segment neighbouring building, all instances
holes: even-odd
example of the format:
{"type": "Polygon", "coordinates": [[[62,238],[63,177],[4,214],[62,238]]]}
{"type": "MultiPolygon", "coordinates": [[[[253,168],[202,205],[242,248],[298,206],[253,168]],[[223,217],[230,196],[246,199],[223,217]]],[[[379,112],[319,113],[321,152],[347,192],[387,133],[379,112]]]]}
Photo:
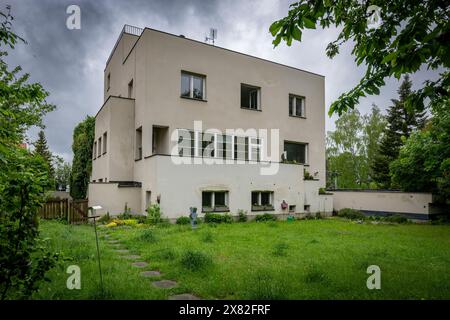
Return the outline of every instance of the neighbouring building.
{"type": "Polygon", "coordinates": [[[89,204],[103,206],[102,213],[119,214],[126,207],[134,213],[144,213],[150,204],[159,203],[164,216],[172,219],[188,215],[190,207],[197,207],[200,216],[206,212],[228,212],[234,215],[240,210],[247,211],[249,216],[264,213],[287,214],[332,213],[332,196],[319,194],[319,189],[325,187],[325,78],[320,75],[212,45],[148,28],[142,29],[125,25],[107,62],[104,72],[104,102],[96,116],[92,172],[89,188],[89,204]],[[276,168],[273,174],[262,174],[269,168],[276,168]],[[267,129],[267,135],[261,134],[260,129],[267,129]]]}

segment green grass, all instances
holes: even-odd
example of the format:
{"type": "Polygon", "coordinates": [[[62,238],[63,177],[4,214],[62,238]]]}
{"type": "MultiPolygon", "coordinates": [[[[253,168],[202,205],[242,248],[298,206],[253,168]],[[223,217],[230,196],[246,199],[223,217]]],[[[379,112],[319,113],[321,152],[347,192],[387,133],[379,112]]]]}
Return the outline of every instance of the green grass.
{"type": "Polygon", "coordinates": [[[162,228],[146,226],[142,228],[118,227],[107,230],[113,237],[121,240],[132,253],[141,255],[150,265],[152,270],[160,270],[164,275],[159,278],[177,280],[179,287],[169,290],[153,288],[148,278],[139,277],[140,270],[133,267],[112,250],[111,246],[101,239],[102,263],[106,289],[106,295],[99,294],[94,232],[92,226],[70,226],[48,221],[41,222],[42,236],[51,239],[52,249],[60,251],[72,261],[63,261],[61,266],[50,273],[51,282],[43,284],[34,298],[53,299],[85,299],[98,298],[127,299],[166,299],[170,294],[190,292],[204,299],[450,299],[450,226],[436,225],[359,224],[341,219],[238,223],[209,225],[201,223],[195,231],[186,225],[174,225],[162,228]],[[80,265],[82,290],[67,290],[65,268],[71,264],[80,265]],[[381,290],[367,290],[366,283],[368,276],[366,270],[369,265],[378,265],[381,269],[381,290]]]}

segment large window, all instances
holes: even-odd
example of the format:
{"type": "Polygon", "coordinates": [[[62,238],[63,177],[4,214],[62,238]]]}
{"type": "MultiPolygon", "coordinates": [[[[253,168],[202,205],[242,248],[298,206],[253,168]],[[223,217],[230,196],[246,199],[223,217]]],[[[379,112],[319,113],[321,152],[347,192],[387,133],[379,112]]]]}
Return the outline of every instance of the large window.
{"type": "Polygon", "coordinates": [[[260,104],[260,89],[259,87],[243,84],[241,84],[241,108],[256,110],[260,110],[261,109],[260,104]]]}
{"type": "Polygon", "coordinates": [[[103,135],[103,154],[106,154],[107,150],[107,133],[106,131],[103,135]]]}
{"type": "Polygon", "coordinates": [[[202,212],[225,212],[229,211],[228,202],[228,191],[203,191],[202,194],[202,212]]]}
{"type": "Polygon", "coordinates": [[[305,98],[300,96],[290,94],[289,97],[289,115],[292,116],[301,117],[305,117],[305,98]]]}
{"type": "Polygon", "coordinates": [[[308,145],[305,143],[288,142],[284,142],[285,159],[286,160],[290,162],[302,164],[307,164],[308,162],[307,149],[308,151],[308,145]]]}
{"type": "Polygon", "coordinates": [[[195,132],[191,130],[183,129],[178,129],[178,152],[179,156],[192,157],[192,156],[210,158],[227,159],[245,161],[261,161],[262,157],[262,138],[228,135],[224,135],[216,133],[209,133],[195,132]]]}
{"type": "Polygon", "coordinates": [[[273,192],[271,191],[253,191],[252,194],[252,211],[261,211],[274,210],[273,201],[273,192]]]}
{"type": "Polygon", "coordinates": [[[186,72],[181,72],[181,96],[183,97],[202,100],[206,100],[205,88],[206,90],[205,81],[206,77],[202,75],[199,75],[186,72]]]}

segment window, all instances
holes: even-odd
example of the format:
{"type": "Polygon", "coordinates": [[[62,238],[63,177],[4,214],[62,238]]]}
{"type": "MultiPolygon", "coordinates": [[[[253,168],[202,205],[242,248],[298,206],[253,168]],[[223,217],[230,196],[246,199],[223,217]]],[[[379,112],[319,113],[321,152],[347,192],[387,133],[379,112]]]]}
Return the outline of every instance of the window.
{"type": "Polygon", "coordinates": [[[203,132],[195,132],[191,130],[183,129],[178,129],[178,152],[179,156],[190,157],[196,156],[199,157],[211,158],[228,159],[244,161],[261,161],[262,155],[262,138],[228,135],[224,135],[216,133],[203,132]]]}
{"type": "Polygon", "coordinates": [[[97,155],[97,143],[95,140],[93,148],[93,159],[96,159],[97,155]]]}
{"type": "Polygon", "coordinates": [[[181,72],[181,97],[191,98],[193,99],[204,100],[206,99],[205,88],[206,77],[202,75],[193,74],[186,72],[181,72]]]}
{"type": "Polygon", "coordinates": [[[103,179],[99,179],[98,182],[101,183],[103,182],[103,179]]]}
{"type": "Polygon", "coordinates": [[[285,140],[284,145],[284,150],[286,154],[286,156],[285,160],[295,163],[304,164],[308,163],[307,152],[308,146],[306,143],[286,142],[285,140]]]}
{"type": "Polygon", "coordinates": [[[98,151],[97,153],[99,158],[102,154],[101,152],[102,150],[102,138],[101,136],[98,140],[98,151]]]}
{"type": "Polygon", "coordinates": [[[106,84],[107,92],[110,88],[111,77],[110,73],[108,73],[107,78],[106,84]]]}
{"type": "Polygon", "coordinates": [[[273,192],[271,191],[253,191],[251,196],[252,206],[252,211],[274,210],[273,203],[273,192]]]}
{"type": "Polygon", "coordinates": [[[106,154],[107,150],[107,133],[106,131],[103,135],[103,154],[106,154]]]}
{"type": "Polygon", "coordinates": [[[305,98],[303,97],[290,94],[289,97],[289,115],[292,116],[301,117],[305,117],[305,98]]]}
{"type": "Polygon", "coordinates": [[[260,110],[260,88],[258,87],[248,85],[244,84],[241,84],[241,108],[256,110],[260,110]]]}
{"type": "Polygon", "coordinates": [[[229,211],[228,204],[228,191],[203,191],[202,194],[202,212],[225,212],[229,211]]]}
{"type": "Polygon", "coordinates": [[[136,129],[136,135],[135,137],[136,141],[135,160],[141,160],[142,158],[142,127],[138,127],[140,128],[136,129]]]}
{"type": "Polygon", "coordinates": [[[129,82],[128,87],[128,98],[132,98],[133,96],[133,79],[129,82]]]}

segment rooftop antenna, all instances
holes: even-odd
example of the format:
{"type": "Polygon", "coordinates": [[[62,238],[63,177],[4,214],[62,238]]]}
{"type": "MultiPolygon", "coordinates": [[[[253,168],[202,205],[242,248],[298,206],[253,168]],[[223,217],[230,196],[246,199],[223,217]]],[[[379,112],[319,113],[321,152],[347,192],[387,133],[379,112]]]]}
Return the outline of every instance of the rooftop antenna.
{"type": "Polygon", "coordinates": [[[210,32],[209,36],[206,36],[205,38],[205,42],[207,42],[212,41],[212,45],[216,44],[215,43],[215,39],[217,39],[217,29],[215,28],[210,28],[210,32]]]}

